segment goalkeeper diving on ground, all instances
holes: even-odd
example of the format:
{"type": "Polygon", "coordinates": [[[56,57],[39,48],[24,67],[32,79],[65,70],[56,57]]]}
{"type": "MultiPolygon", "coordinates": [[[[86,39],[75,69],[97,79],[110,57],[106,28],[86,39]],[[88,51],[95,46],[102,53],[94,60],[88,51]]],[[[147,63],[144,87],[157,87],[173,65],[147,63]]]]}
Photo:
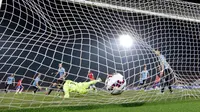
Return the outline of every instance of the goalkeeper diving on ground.
{"type": "Polygon", "coordinates": [[[95,83],[103,81],[99,78],[100,79],[90,81],[88,82],[75,82],[70,80],[66,80],[63,86],[64,94],[64,98],[69,98],[70,96],[70,92],[76,92],[80,94],[85,94],[90,91],[89,87],[92,85],[97,84],[95,83]]]}

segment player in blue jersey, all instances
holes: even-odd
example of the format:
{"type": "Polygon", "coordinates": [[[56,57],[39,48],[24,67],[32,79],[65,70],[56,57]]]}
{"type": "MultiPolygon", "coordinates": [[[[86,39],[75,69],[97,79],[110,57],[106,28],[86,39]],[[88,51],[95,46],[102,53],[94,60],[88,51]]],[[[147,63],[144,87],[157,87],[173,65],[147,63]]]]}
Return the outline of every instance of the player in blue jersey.
{"type": "Polygon", "coordinates": [[[14,74],[11,74],[7,79],[5,83],[5,91],[7,94],[9,87],[13,85],[14,88],[15,84],[15,81],[14,74]]]}
{"type": "Polygon", "coordinates": [[[60,62],[58,72],[56,74],[60,75],[59,76],[58,80],[57,78],[57,83],[60,84],[62,84],[65,79],[66,74],[65,70],[62,66],[62,62],[61,64],[60,62]]]}
{"type": "Polygon", "coordinates": [[[140,80],[140,84],[142,87],[143,89],[144,87],[144,91],[145,90],[147,86],[146,82],[149,76],[149,75],[146,65],[144,65],[144,69],[141,73],[140,80]]]}
{"type": "Polygon", "coordinates": [[[162,74],[163,74],[160,81],[162,82],[160,82],[161,84],[161,93],[164,93],[165,86],[168,86],[169,89],[172,94],[173,92],[171,85],[171,81],[173,80],[172,77],[172,72],[170,68],[170,66],[167,62],[165,57],[163,56],[165,55],[160,54],[160,51],[155,51],[155,53],[158,57],[160,62],[161,68],[163,72],[162,74]]]}
{"type": "Polygon", "coordinates": [[[60,62],[58,72],[56,73],[59,77],[58,76],[57,81],[52,84],[49,90],[46,94],[47,95],[49,95],[53,90],[54,89],[58,89],[59,91],[63,89],[63,87],[62,89],[65,80],[66,74],[65,70],[62,66],[62,62],[61,64],[60,62]]]}
{"type": "Polygon", "coordinates": [[[39,85],[40,78],[41,74],[39,72],[36,78],[35,77],[33,84],[32,85],[34,89],[33,93],[35,94],[38,90],[38,89],[42,89],[41,88],[39,85]]]}

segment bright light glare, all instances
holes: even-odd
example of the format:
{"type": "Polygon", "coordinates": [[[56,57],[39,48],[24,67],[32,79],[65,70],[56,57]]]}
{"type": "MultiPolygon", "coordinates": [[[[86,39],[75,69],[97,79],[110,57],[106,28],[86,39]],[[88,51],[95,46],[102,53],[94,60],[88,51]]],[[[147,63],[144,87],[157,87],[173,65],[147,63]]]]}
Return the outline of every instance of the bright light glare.
{"type": "Polygon", "coordinates": [[[133,38],[132,40],[131,36],[127,35],[121,35],[119,38],[120,45],[124,46],[122,47],[130,48],[131,47],[133,43],[133,38]]]}

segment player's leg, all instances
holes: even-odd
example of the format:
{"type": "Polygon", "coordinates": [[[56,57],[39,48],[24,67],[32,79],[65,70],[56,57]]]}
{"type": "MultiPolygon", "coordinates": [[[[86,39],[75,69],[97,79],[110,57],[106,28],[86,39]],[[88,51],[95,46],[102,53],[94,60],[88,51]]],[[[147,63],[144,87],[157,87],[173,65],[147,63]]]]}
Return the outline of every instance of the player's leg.
{"type": "Polygon", "coordinates": [[[159,88],[159,82],[154,82],[153,87],[156,91],[157,88],[159,88]]]}
{"type": "MultiPolygon", "coordinates": [[[[165,80],[163,76],[160,81],[161,91],[161,93],[164,93],[165,85],[165,80]]],[[[163,72],[163,74],[164,74],[164,73],[163,72]]]]}
{"type": "Polygon", "coordinates": [[[168,88],[169,89],[172,94],[173,92],[170,82],[168,88]]]}
{"type": "Polygon", "coordinates": [[[35,94],[39,88],[35,86],[33,86],[34,90],[33,93],[35,94]]]}
{"type": "Polygon", "coordinates": [[[6,84],[5,87],[5,91],[7,94],[10,84],[6,84]]]}
{"type": "Polygon", "coordinates": [[[164,93],[164,90],[166,85],[165,76],[167,75],[166,72],[166,68],[163,72],[163,75],[161,79],[161,93],[164,93]]]}
{"type": "Polygon", "coordinates": [[[60,96],[61,91],[62,92],[64,96],[63,84],[64,85],[63,83],[65,82],[63,80],[61,83],[57,85],[58,90],[57,93],[58,91],[57,96],[60,96]]]}
{"type": "Polygon", "coordinates": [[[147,86],[146,81],[148,80],[145,79],[143,83],[144,83],[143,87],[145,91],[147,86]]]}
{"type": "MultiPolygon", "coordinates": [[[[165,82],[163,81],[161,83],[161,93],[164,93],[165,86],[165,82]]],[[[165,79],[161,79],[163,80],[165,79]]]]}
{"type": "Polygon", "coordinates": [[[45,94],[47,95],[51,94],[51,93],[55,88],[56,90],[57,83],[53,83],[49,89],[49,91],[45,94]]]}
{"type": "Polygon", "coordinates": [[[167,72],[168,74],[166,79],[168,83],[167,82],[168,86],[167,84],[169,90],[170,90],[171,93],[173,93],[173,91],[171,85],[171,81],[172,79],[171,74],[171,70],[169,69],[167,69],[167,72]]]}
{"type": "Polygon", "coordinates": [[[155,81],[152,87],[153,87],[154,90],[156,87],[156,83],[155,81]]]}
{"type": "Polygon", "coordinates": [[[90,89],[96,91],[96,86],[94,84],[90,86],[90,89]]]}
{"type": "Polygon", "coordinates": [[[157,83],[157,84],[158,89],[159,88],[161,87],[160,82],[157,83]]]}
{"type": "Polygon", "coordinates": [[[142,80],[141,82],[140,80],[140,85],[139,89],[142,89],[144,84],[144,80],[142,80]]]}
{"type": "Polygon", "coordinates": [[[165,69],[163,73],[164,78],[163,76],[162,81],[161,93],[164,93],[165,86],[168,86],[169,85],[168,81],[168,77],[169,73],[168,75],[168,69],[165,69]]]}
{"type": "Polygon", "coordinates": [[[18,86],[17,85],[15,94],[19,94],[18,93],[20,90],[20,86],[18,86]]]}
{"type": "Polygon", "coordinates": [[[154,88],[156,91],[157,87],[158,82],[154,82],[153,86],[153,90],[154,88]]]}
{"type": "Polygon", "coordinates": [[[170,82],[168,82],[171,80],[169,80],[167,81],[166,82],[166,86],[167,84],[169,91],[170,89],[171,94],[173,92],[172,89],[170,82]]]}
{"type": "Polygon", "coordinates": [[[64,80],[58,80],[57,84],[58,92],[63,91],[63,86],[65,82],[64,80]]]}
{"type": "Polygon", "coordinates": [[[21,84],[19,93],[21,94],[24,88],[21,84]]]}

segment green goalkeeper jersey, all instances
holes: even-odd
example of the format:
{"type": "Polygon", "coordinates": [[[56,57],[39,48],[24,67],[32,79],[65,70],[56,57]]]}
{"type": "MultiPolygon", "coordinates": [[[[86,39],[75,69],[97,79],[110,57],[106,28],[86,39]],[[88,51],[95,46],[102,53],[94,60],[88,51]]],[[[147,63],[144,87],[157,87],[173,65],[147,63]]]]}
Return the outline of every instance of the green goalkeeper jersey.
{"type": "Polygon", "coordinates": [[[64,98],[65,96],[65,98],[69,98],[69,93],[72,92],[77,92],[81,94],[83,94],[87,93],[89,89],[88,89],[90,85],[95,84],[98,82],[102,81],[100,80],[95,80],[87,82],[78,82],[80,83],[69,80],[66,80],[66,81],[63,87],[65,94],[64,98]]]}
{"type": "Polygon", "coordinates": [[[81,90],[84,89],[88,89],[84,87],[83,88],[82,83],[78,83],[70,80],[66,80],[65,85],[64,83],[64,88],[68,90],[70,92],[77,92],[82,93],[81,90]]]}

